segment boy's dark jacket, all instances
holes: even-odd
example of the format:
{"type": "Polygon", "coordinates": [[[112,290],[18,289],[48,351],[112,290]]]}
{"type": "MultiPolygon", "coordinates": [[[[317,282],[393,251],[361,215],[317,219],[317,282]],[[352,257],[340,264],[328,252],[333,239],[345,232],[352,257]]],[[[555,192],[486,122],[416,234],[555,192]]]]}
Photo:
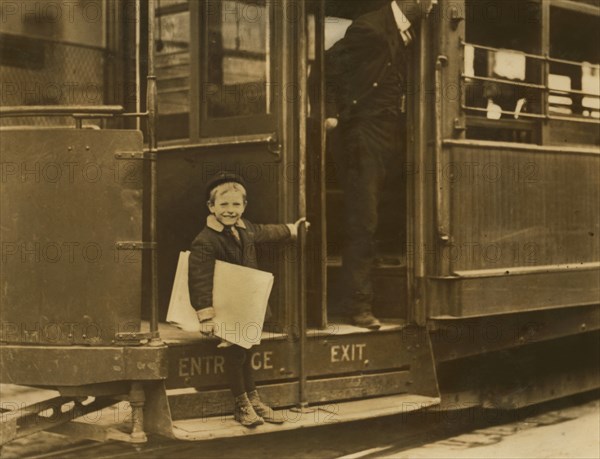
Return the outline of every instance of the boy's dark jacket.
{"type": "Polygon", "coordinates": [[[256,244],[284,241],[292,238],[292,232],[287,224],[254,224],[244,219],[240,219],[235,225],[240,237],[240,242],[211,214],[207,219],[207,224],[201,232],[197,235],[192,244],[189,262],[188,280],[191,304],[199,313],[200,320],[205,320],[214,317],[212,301],[214,269],[216,260],[257,269],[256,244]]]}

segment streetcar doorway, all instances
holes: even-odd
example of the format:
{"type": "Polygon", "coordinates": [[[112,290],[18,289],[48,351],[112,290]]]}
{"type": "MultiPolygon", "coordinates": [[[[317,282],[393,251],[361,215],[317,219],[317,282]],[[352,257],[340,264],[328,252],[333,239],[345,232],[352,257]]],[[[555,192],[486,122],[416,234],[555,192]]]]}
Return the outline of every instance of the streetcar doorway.
{"type": "MultiPolygon", "coordinates": [[[[351,130],[342,118],[336,127],[328,130],[327,123],[328,85],[343,85],[342,81],[333,81],[327,73],[329,67],[326,63],[330,50],[341,39],[354,19],[363,14],[381,7],[385,2],[376,0],[360,2],[343,2],[327,0],[322,7],[309,12],[311,36],[309,41],[310,73],[309,79],[310,107],[307,129],[308,165],[308,216],[312,226],[309,238],[309,254],[319,254],[318,260],[313,256],[310,261],[315,269],[309,270],[309,292],[308,315],[309,325],[322,327],[329,323],[349,323],[348,305],[352,302],[348,291],[363,290],[364,285],[349,285],[352,278],[344,264],[352,253],[349,242],[354,237],[349,234],[348,221],[357,215],[356,207],[365,203],[355,201],[356,188],[349,200],[348,171],[360,160],[352,150],[351,130]]],[[[407,189],[406,172],[407,156],[406,117],[402,114],[393,128],[399,139],[384,166],[383,188],[376,199],[369,199],[371,191],[365,190],[358,200],[365,198],[371,204],[376,201],[376,233],[370,242],[375,253],[371,263],[370,278],[372,285],[372,313],[384,323],[400,323],[408,319],[407,256],[407,189]]]]}
{"type": "MultiPolygon", "coordinates": [[[[403,157],[402,151],[397,151],[395,156],[389,164],[383,182],[383,189],[379,196],[377,208],[377,227],[373,242],[375,255],[372,264],[370,276],[373,288],[373,298],[372,302],[373,314],[380,319],[391,318],[406,318],[406,256],[405,252],[406,226],[405,182],[402,175],[403,157]]],[[[343,265],[352,254],[354,249],[348,247],[350,237],[346,222],[355,215],[354,202],[345,195],[350,192],[344,184],[347,172],[340,170],[348,166],[344,162],[345,158],[346,142],[342,132],[329,133],[326,153],[329,158],[326,164],[325,212],[326,226],[327,303],[328,319],[335,320],[344,316],[348,297],[347,290],[362,286],[348,285],[348,276],[343,265]]]]}

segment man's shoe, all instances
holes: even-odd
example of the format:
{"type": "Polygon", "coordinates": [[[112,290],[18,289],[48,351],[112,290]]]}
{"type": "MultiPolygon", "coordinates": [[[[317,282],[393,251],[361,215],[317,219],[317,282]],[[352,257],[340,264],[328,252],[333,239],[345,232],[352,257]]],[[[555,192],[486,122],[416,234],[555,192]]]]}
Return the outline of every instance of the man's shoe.
{"type": "Polygon", "coordinates": [[[370,312],[362,312],[352,316],[351,319],[352,324],[359,327],[367,328],[371,330],[378,330],[381,326],[380,321],[370,312]]]}
{"type": "Polygon", "coordinates": [[[276,424],[280,424],[284,423],[284,419],[281,414],[275,411],[270,407],[261,401],[258,392],[255,390],[248,393],[248,398],[252,406],[257,414],[264,419],[265,422],[276,424]]]}
{"type": "Polygon", "coordinates": [[[249,400],[247,395],[248,394],[244,393],[235,397],[234,419],[244,426],[248,427],[252,427],[264,424],[264,420],[257,414],[249,400]]]}

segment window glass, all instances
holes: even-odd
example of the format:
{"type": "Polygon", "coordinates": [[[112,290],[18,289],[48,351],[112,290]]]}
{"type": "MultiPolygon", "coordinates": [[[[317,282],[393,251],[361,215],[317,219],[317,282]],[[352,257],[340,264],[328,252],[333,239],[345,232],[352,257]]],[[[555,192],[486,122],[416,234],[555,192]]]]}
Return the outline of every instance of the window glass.
{"type": "Polygon", "coordinates": [[[550,65],[549,84],[550,89],[549,102],[549,113],[599,119],[600,113],[600,50],[597,44],[600,39],[600,21],[598,17],[565,10],[560,8],[551,8],[550,23],[550,56],[553,60],[550,65]],[[577,24],[577,33],[572,33],[572,24],[577,24]]]}
{"type": "Polygon", "coordinates": [[[271,47],[270,26],[271,17],[270,2],[249,2],[233,0],[208,1],[207,15],[208,23],[208,36],[206,80],[203,85],[202,91],[208,118],[218,118],[257,115],[267,115],[271,113],[272,96],[270,60],[271,47]]]}
{"type": "Polygon", "coordinates": [[[597,127],[593,123],[600,118],[600,48],[596,45],[600,40],[600,20],[598,14],[589,14],[574,7],[575,3],[550,5],[549,30],[543,30],[541,2],[507,0],[496,2],[482,2],[475,0],[466,0],[466,34],[462,83],[468,138],[539,143],[544,137],[544,142],[598,143],[597,127]],[[543,44],[549,37],[549,49],[543,48],[543,44]],[[572,27],[577,23],[576,34],[572,27]],[[548,120],[542,125],[541,119],[548,120]]]}
{"type": "MultiPolygon", "coordinates": [[[[102,105],[108,99],[105,78],[110,61],[107,57],[105,38],[106,3],[102,0],[89,0],[85,2],[69,2],[69,8],[59,2],[49,2],[45,9],[40,1],[23,0],[14,4],[24,14],[7,14],[3,16],[0,32],[0,77],[3,87],[0,103],[5,106],[50,105],[102,105]]],[[[71,125],[75,122],[70,117],[28,117],[24,118],[1,118],[0,123],[4,125],[14,124],[71,125]]]]}
{"type": "Polygon", "coordinates": [[[541,11],[539,2],[507,0],[500,2],[482,2],[475,0],[467,0],[465,4],[466,16],[466,44],[464,48],[463,89],[465,110],[467,117],[467,138],[535,143],[536,130],[534,126],[543,115],[544,90],[543,85],[543,60],[537,58],[541,44],[541,11]]]}
{"type": "Polygon", "coordinates": [[[157,11],[155,34],[155,57],[159,112],[160,116],[159,137],[162,140],[182,138],[187,138],[189,134],[190,88],[190,14],[187,8],[186,2],[167,2],[175,3],[175,7],[183,6],[183,11],[179,8],[165,8],[164,0],[162,0],[157,11]]]}

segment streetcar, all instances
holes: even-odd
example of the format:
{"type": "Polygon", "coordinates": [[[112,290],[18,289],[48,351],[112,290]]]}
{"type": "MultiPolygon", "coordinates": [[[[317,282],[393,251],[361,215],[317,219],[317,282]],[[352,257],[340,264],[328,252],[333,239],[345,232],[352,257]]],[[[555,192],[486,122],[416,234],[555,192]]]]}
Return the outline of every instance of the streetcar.
{"type": "Polygon", "coordinates": [[[474,406],[513,409],[598,388],[600,311],[600,105],[599,6],[596,0],[438,0],[421,20],[411,57],[405,143],[384,190],[373,273],[376,290],[374,313],[384,323],[378,332],[354,327],[343,318],[339,308],[342,232],[339,225],[344,197],[336,175],[334,131],[325,130],[325,54],[355,18],[387,2],[324,0],[88,0],[61,6],[55,2],[2,3],[1,42],[2,107],[0,111],[2,285],[1,290],[0,382],[51,390],[53,395],[27,407],[2,400],[1,444],[44,429],[80,438],[144,443],[150,434],[191,441],[321,425],[428,409],[460,409],[474,406]],[[251,197],[246,214],[253,222],[289,222],[306,215],[312,226],[293,244],[259,251],[260,267],[276,276],[270,303],[271,316],[251,362],[263,397],[289,419],[283,426],[240,427],[229,416],[233,411],[217,340],[183,331],[165,322],[180,252],[187,250],[207,217],[204,187],[221,169],[244,175],[251,197]]]}

